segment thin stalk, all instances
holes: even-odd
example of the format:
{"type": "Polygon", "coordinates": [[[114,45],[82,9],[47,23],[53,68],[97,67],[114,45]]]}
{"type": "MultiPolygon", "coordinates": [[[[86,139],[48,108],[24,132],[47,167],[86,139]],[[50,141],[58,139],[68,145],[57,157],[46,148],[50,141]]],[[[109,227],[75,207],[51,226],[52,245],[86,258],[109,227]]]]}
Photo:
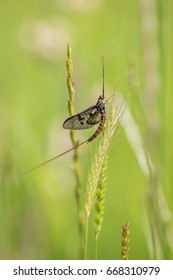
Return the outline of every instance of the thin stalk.
{"type": "Polygon", "coordinates": [[[158,22],[156,8],[156,1],[144,0],[140,0],[141,10],[141,30],[143,53],[143,60],[144,92],[142,103],[143,112],[145,125],[144,145],[146,150],[146,158],[148,154],[152,163],[152,169],[150,165],[148,160],[149,174],[148,181],[147,204],[148,216],[150,225],[153,249],[152,256],[153,259],[157,259],[161,258],[164,251],[162,242],[160,238],[160,225],[162,222],[159,214],[158,197],[160,190],[160,176],[159,171],[160,167],[158,163],[159,161],[159,144],[161,132],[161,123],[158,103],[159,105],[161,82],[161,76],[159,70],[160,57],[159,48],[157,37],[158,31],[158,22]],[[150,28],[148,28],[148,22],[150,22],[150,28]]]}
{"type": "Polygon", "coordinates": [[[99,259],[98,258],[98,237],[95,242],[95,260],[99,259]]]}
{"type": "Polygon", "coordinates": [[[85,260],[87,260],[87,256],[88,242],[88,228],[89,220],[87,217],[86,222],[86,227],[85,240],[85,260]]]}
{"type": "MultiPolygon", "coordinates": [[[[82,204],[82,198],[81,193],[82,189],[81,178],[80,168],[79,161],[79,151],[77,147],[75,150],[74,148],[73,163],[73,170],[76,181],[75,192],[76,200],[78,211],[78,226],[79,230],[80,246],[80,258],[83,259],[84,257],[84,216],[82,204]]],[[[68,104],[68,108],[70,116],[74,115],[75,114],[74,103],[74,99],[75,93],[73,77],[73,68],[71,52],[71,47],[69,43],[67,45],[67,58],[66,62],[67,74],[67,84],[69,96],[68,104]]],[[[70,130],[70,136],[73,147],[76,147],[79,143],[76,137],[76,134],[74,130],[70,130]]]]}

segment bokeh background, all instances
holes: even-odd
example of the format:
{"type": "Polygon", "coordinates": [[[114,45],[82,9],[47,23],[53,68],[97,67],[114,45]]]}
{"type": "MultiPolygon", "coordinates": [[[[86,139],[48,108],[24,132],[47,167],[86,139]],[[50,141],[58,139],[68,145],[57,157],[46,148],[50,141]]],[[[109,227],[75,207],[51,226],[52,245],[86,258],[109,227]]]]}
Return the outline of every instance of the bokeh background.
{"type": "MultiPolygon", "coordinates": [[[[111,147],[104,219],[98,245],[98,259],[120,259],[122,224],[127,221],[130,223],[130,244],[129,259],[171,259],[173,255],[173,225],[172,218],[173,176],[171,163],[173,159],[173,131],[172,127],[173,111],[173,81],[172,77],[173,69],[172,59],[173,39],[172,33],[173,21],[173,2],[169,0],[164,1],[144,0],[119,1],[115,0],[106,1],[102,0],[49,0],[30,0],[6,1],[2,0],[0,12],[0,222],[0,259],[79,259],[79,241],[77,221],[77,210],[74,192],[75,181],[72,169],[72,152],[54,162],[21,178],[17,176],[30,167],[71,147],[69,132],[62,129],[62,123],[68,116],[67,102],[68,96],[66,81],[66,51],[67,41],[71,43],[76,94],[75,98],[76,110],[80,111],[96,103],[102,86],[101,65],[100,57],[103,55],[105,59],[105,85],[106,97],[112,95],[116,87],[127,99],[128,107],[136,127],[142,138],[143,145],[139,147],[140,138],[127,120],[128,131],[122,130],[111,147]],[[143,151],[147,156],[147,167],[145,168],[143,151]]],[[[80,151],[82,176],[85,183],[95,143],[81,147],[80,151]]],[[[91,218],[88,246],[88,258],[94,258],[94,237],[93,222],[91,218]]],[[[92,131],[79,131],[77,134],[80,141],[91,135],[92,131]]]]}

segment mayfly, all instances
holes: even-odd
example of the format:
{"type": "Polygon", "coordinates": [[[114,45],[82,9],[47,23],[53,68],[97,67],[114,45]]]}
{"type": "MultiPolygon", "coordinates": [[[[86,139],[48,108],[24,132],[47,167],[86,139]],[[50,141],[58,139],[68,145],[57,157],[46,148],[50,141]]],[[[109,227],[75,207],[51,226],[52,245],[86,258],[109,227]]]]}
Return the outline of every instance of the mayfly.
{"type": "Polygon", "coordinates": [[[83,111],[68,118],[64,121],[63,126],[64,129],[75,130],[89,129],[90,128],[97,124],[99,124],[97,129],[92,136],[91,136],[86,140],[84,142],[80,143],[72,148],[48,160],[43,162],[36,166],[26,171],[24,174],[26,174],[34,170],[43,166],[73,150],[77,148],[85,143],[88,143],[95,139],[101,132],[104,126],[106,119],[106,114],[105,103],[103,102],[104,98],[104,60],[102,56],[102,77],[103,81],[102,88],[102,93],[99,97],[96,104],[88,108],[83,111]]]}

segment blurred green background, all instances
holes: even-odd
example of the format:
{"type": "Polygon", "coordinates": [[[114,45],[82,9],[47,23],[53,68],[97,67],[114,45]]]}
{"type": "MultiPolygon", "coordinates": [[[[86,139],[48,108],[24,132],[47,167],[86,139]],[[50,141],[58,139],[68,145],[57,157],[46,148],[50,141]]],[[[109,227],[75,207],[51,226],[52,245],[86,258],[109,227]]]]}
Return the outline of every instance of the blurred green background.
{"type": "MultiPolygon", "coordinates": [[[[102,85],[101,66],[100,55],[105,57],[105,85],[106,97],[112,95],[118,83],[118,90],[126,96],[130,111],[141,133],[145,147],[153,161],[154,169],[148,178],[141,169],[136,156],[139,152],[133,149],[126,134],[122,131],[111,148],[104,220],[98,246],[98,259],[120,259],[122,222],[130,221],[130,259],[171,259],[173,255],[172,213],[173,179],[171,164],[173,160],[173,131],[172,127],[173,111],[173,79],[172,48],[173,4],[171,0],[161,1],[133,0],[129,1],[79,0],[36,0],[20,0],[16,1],[1,1],[0,20],[0,165],[0,259],[79,259],[79,241],[77,223],[77,210],[74,192],[75,181],[72,169],[72,152],[50,164],[21,178],[14,176],[37,164],[71,147],[69,132],[62,129],[62,123],[68,116],[67,102],[68,96],[66,81],[66,49],[67,41],[71,42],[74,71],[76,111],[80,111],[96,103],[102,85]]],[[[93,144],[80,147],[81,165],[84,182],[89,166],[93,144]]],[[[89,231],[88,258],[94,258],[94,240],[93,221],[91,220],[89,231]]],[[[80,141],[91,135],[92,130],[76,132],[80,141]]]]}

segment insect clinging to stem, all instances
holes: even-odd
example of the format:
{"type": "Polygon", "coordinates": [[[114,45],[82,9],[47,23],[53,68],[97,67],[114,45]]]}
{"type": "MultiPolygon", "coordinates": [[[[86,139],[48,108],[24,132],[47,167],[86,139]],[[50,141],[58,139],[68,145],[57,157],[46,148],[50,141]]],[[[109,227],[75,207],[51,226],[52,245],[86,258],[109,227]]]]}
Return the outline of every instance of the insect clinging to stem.
{"type": "Polygon", "coordinates": [[[104,98],[104,59],[105,58],[101,57],[102,63],[102,93],[99,97],[96,104],[92,106],[91,106],[83,111],[68,118],[64,121],[63,126],[64,129],[75,130],[89,129],[90,128],[97,124],[99,124],[97,128],[97,129],[92,136],[91,136],[86,140],[60,154],[57,155],[27,170],[23,175],[27,174],[33,171],[34,170],[39,168],[47,164],[60,157],[73,150],[86,143],[88,143],[94,140],[101,132],[104,126],[106,119],[106,114],[105,103],[103,102],[104,98]]]}
{"type": "Polygon", "coordinates": [[[96,138],[100,133],[101,132],[105,122],[106,118],[106,116],[105,103],[103,102],[104,98],[104,61],[102,56],[102,71],[103,79],[102,94],[100,95],[96,104],[92,106],[77,114],[72,116],[65,120],[63,124],[63,128],[73,130],[79,130],[91,128],[93,126],[99,123],[99,125],[97,129],[93,135],[83,143],[90,142],[96,138]]]}

